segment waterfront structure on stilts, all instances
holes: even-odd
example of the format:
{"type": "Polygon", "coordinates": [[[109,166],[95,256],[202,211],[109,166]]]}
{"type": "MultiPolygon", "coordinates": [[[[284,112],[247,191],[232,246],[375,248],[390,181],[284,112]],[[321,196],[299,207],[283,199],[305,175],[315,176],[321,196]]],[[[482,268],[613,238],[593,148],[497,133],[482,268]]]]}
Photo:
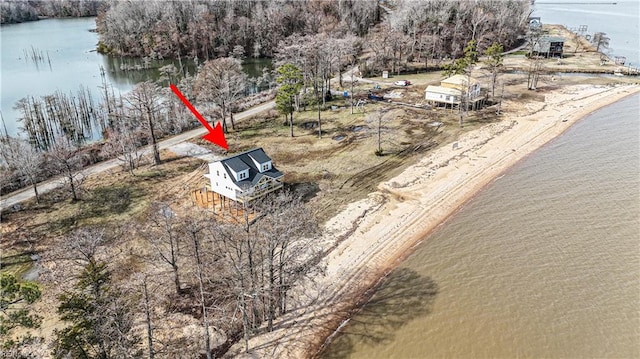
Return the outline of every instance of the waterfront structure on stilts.
{"type": "Polygon", "coordinates": [[[230,210],[235,208],[237,212],[249,202],[282,188],[284,175],[273,164],[271,159],[262,148],[256,148],[221,160],[209,163],[209,173],[204,175],[209,180],[207,185],[201,190],[193,192],[193,199],[198,205],[215,209],[219,205],[222,212],[226,208],[230,210]]]}
{"type": "Polygon", "coordinates": [[[441,81],[440,86],[435,86],[431,85],[426,88],[425,93],[425,99],[431,104],[435,106],[439,105],[443,105],[452,109],[459,108],[462,104],[467,106],[467,108],[475,110],[481,108],[486,98],[481,95],[481,88],[478,82],[473,78],[469,76],[457,74],[441,81]]]}

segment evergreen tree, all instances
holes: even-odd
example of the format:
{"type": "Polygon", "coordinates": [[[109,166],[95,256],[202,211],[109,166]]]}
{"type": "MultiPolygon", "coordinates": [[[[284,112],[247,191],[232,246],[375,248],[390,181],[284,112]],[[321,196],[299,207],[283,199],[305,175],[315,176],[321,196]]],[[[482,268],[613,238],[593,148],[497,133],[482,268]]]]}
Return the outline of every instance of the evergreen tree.
{"type": "Polygon", "coordinates": [[[275,101],[277,110],[286,116],[289,115],[290,136],[293,137],[293,114],[295,107],[295,98],[298,94],[302,86],[302,82],[303,78],[301,70],[293,64],[286,64],[281,66],[277,70],[277,74],[276,81],[280,86],[277,91],[275,101]]]}
{"type": "Polygon", "coordinates": [[[503,46],[497,43],[493,43],[491,46],[484,51],[484,55],[487,56],[485,63],[491,71],[492,77],[492,97],[496,96],[495,95],[495,85],[497,81],[497,77],[500,69],[503,65],[503,57],[504,59],[503,50],[503,46]]]}
{"type": "Polygon", "coordinates": [[[62,320],[71,323],[68,327],[56,331],[53,354],[57,358],[68,358],[66,357],[93,359],[126,358],[134,358],[141,357],[141,351],[135,348],[140,340],[130,333],[133,321],[130,305],[117,289],[110,287],[111,273],[108,269],[106,263],[98,261],[91,257],[77,278],[77,282],[73,291],[63,294],[59,297],[58,313],[62,320]]]}
{"type": "Polygon", "coordinates": [[[5,350],[19,344],[10,338],[11,330],[17,327],[30,328],[39,328],[42,319],[39,315],[30,313],[30,309],[23,304],[32,304],[40,298],[41,292],[37,285],[33,282],[28,281],[24,282],[20,282],[13,274],[5,273],[0,275],[0,339],[3,339],[0,343],[5,350]]]}

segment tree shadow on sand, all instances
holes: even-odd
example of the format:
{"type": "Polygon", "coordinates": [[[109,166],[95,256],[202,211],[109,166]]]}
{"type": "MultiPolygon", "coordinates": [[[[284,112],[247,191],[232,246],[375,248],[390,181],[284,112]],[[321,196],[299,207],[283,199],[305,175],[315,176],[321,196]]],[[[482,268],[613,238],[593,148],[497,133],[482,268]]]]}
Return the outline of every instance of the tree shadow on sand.
{"type": "Polygon", "coordinates": [[[355,343],[359,346],[372,346],[383,345],[393,340],[398,329],[410,321],[427,315],[431,312],[434,301],[438,292],[438,285],[429,277],[423,277],[412,269],[400,268],[395,270],[382,281],[371,298],[362,308],[340,331],[332,340],[330,344],[318,355],[319,358],[328,359],[346,358],[354,351],[355,343]]]}

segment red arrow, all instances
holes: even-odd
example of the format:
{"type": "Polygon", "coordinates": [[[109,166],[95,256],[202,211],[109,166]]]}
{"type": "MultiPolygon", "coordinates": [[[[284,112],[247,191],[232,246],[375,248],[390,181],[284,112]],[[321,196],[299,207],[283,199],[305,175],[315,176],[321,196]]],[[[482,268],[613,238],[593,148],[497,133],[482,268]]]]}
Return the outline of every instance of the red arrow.
{"type": "Polygon", "coordinates": [[[228,146],[225,137],[219,121],[216,125],[215,128],[213,128],[184,96],[180,91],[174,84],[170,84],[171,89],[185,105],[195,116],[199,121],[209,132],[202,137],[205,141],[206,140],[227,150],[228,150],[228,146]]]}

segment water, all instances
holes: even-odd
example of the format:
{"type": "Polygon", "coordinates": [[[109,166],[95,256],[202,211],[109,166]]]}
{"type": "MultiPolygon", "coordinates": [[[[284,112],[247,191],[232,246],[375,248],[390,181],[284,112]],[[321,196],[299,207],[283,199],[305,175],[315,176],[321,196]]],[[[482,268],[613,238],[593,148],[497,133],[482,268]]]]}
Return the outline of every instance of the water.
{"type": "Polygon", "coordinates": [[[628,63],[636,67],[640,64],[640,18],[640,0],[616,0],[612,1],[592,0],[538,0],[536,2],[533,16],[540,16],[543,23],[552,24],[561,24],[570,29],[577,28],[581,25],[588,25],[585,34],[592,35],[597,32],[605,32],[610,39],[609,49],[608,53],[626,57],[628,63]]]}
{"type": "MultiPolygon", "coordinates": [[[[82,85],[90,89],[96,100],[99,100],[102,83],[100,72],[101,67],[105,69],[107,81],[114,89],[116,93],[126,93],[138,82],[158,79],[160,74],[157,68],[172,63],[179,68],[179,61],[151,61],[152,69],[140,71],[123,71],[120,65],[134,66],[143,63],[140,59],[125,58],[102,55],[94,51],[98,41],[98,34],[89,30],[95,29],[95,18],[72,18],[70,19],[52,19],[1,26],[0,31],[1,47],[0,68],[1,100],[0,109],[10,135],[15,135],[20,132],[18,118],[22,116],[19,111],[13,110],[16,101],[28,95],[36,97],[52,94],[58,89],[66,93],[76,93],[82,85]],[[25,49],[29,56],[33,51],[43,56],[42,61],[35,62],[25,55],[25,49]]],[[[270,59],[255,59],[242,66],[250,77],[261,76],[263,67],[271,68],[270,59]]],[[[193,75],[195,67],[193,60],[181,59],[185,70],[193,75]]]]}
{"type": "MultiPolygon", "coordinates": [[[[640,96],[636,95],[599,111],[581,121],[564,134],[512,168],[464,206],[462,210],[421,243],[413,254],[395,271],[360,314],[354,317],[323,355],[327,358],[638,358],[640,354],[640,109],[640,96]]],[[[568,26],[589,25],[589,32],[602,31],[610,35],[613,54],[625,56],[634,64],[640,62],[638,40],[639,2],[635,1],[618,1],[617,5],[571,5],[538,3],[536,13],[546,23],[562,23],[568,26]]]]}
{"type": "MultiPolygon", "coordinates": [[[[51,94],[58,89],[67,93],[71,92],[76,93],[81,84],[87,86],[95,95],[101,82],[99,71],[101,65],[104,66],[103,57],[93,51],[97,42],[97,35],[88,30],[95,28],[95,18],[81,18],[79,19],[56,19],[11,25],[4,25],[0,28],[1,42],[1,109],[9,134],[16,135],[19,125],[16,120],[21,114],[12,108],[19,99],[28,95],[39,96],[51,94]],[[44,61],[36,63],[25,57],[24,50],[31,51],[32,48],[44,55],[44,61]]],[[[111,81],[117,90],[128,90],[130,86],[111,81]]]]}
{"type": "Polygon", "coordinates": [[[466,205],[458,214],[422,243],[381,291],[345,331],[348,335],[339,336],[324,358],[425,358],[429,357],[474,358],[640,358],[640,208],[640,125],[637,114],[640,107],[640,96],[634,96],[597,112],[582,121],[530,157],[515,166],[466,205]],[[421,293],[421,289],[437,287],[437,293],[421,293]]]}

